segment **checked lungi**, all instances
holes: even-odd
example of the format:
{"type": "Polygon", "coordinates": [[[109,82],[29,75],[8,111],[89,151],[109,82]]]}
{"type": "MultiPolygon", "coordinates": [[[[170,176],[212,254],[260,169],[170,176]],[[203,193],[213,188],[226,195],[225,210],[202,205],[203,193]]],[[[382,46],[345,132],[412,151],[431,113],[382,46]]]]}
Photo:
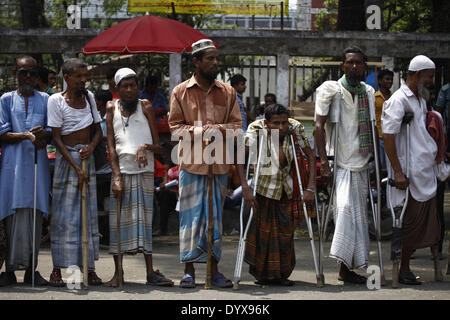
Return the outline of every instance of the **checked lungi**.
{"type": "Polygon", "coordinates": [[[369,255],[370,243],[368,232],[367,207],[368,187],[368,174],[367,170],[356,172],[338,167],[336,175],[336,185],[333,215],[335,224],[335,229],[329,256],[343,263],[350,269],[367,267],[369,255]]]}
{"type": "MultiPolygon", "coordinates": [[[[206,262],[206,254],[208,246],[208,223],[209,199],[208,176],[193,174],[181,169],[179,174],[180,224],[180,263],[195,262],[206,262]]],[[[227,189],[228,174],[222,174],[220,175],[214,175],[213,182],[213,236],[212,253],[219,262],[222,253],[221,248],[222,226],[222,211],[227,189]]]]}
{"type": "MultiPolygon", "coordinates": [[[[152,227],[154,184],[154,176],[153,172],[146,172],[138,174],[121,174],[124,191],[121,198],[121,217],[120,221],[121,235],[121,253],[134,254],[141,252],[148,254],[152,254],[152,227]]],[[[110,241],[109,252],[112,254],[117,254],[117,241],[118,237],[117,230],[117,199],[114,195],[111,188],[109,217],[110,231],[110,241]]]]}
{"type": "MultiPolygon", "coordinates": [[[[82,269],[83,263],[82,212],[81,193],[78,182],[78,176],[75,170],[64,158],[61,153],[57,150],[56,155],[53,184],[52,212],[50,225],[51,247],[54,268],[66,268],[73,265],[78,266],[82,269]]],[[[98,224],[95,169],[94,159],[93,154],[86,162],[86,168],[89,179],[89,183],[86,187],[87,227],[88,249],[88,270],[92,272],[95,268],[94,261],[99,259],[99,241],[98,224]]],[[[81,168],[80,149],[88,146],[79,144],[74,147],[65,146],[76,164],[81,168]]]]}
{"type": "Polygon", "coordinates": [[[260,281],[268,280],[287,279],[291,274],[296,264],[293,238],[294,234],[294,223],[292,211],[292,200],[285,199],[285,193],[280,200],[274,200],[257,194],[258,209],[254,214],[249,230],[247,240],[244,261],[250,265],[248,272],[260,281]]]}

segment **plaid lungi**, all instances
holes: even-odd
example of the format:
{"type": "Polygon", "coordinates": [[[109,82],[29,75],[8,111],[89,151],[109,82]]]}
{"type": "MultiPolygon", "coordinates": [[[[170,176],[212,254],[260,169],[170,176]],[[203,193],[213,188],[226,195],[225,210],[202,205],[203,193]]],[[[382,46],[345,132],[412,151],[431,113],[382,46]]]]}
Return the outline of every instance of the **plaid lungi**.
{"type": "MultiPolygon", "coordinates": [[[[153,172],[146,172],[138,174],[121,174],[124,191],[121,198],[121,217],[120,221],[121,235],[121,253],[134,254],[141,252],[148,254],[152,254],[152,220],[154,184],[154,176],[153,172]]],[[[117,232],[117,199],[114,195],[111,188],[109,217],[110,231],[110,243],[109,252],[112,254],[117,254],[117,241],[118,237],[117,232]]]]}
{"type": "MultiPolygon", "coordinates": [[[[53,183],[52,211],[50,228],[52,259],[55,268],[66,268],[73,265],[83,268],[82,216],[81,191],[78,184],[78,176],[75,170],[64,158],[57,149],[56,156],[53,183]]],[[[86,187],[88,252],[88,271],[95,270],[94,260],[98,260],[99,256],[99,241],[97,207],[95,166],[93,154],[86,162],[86,168],[89,179],[89,183],[86,187]]],[[[79,150],[88,145],[76,145],[75,147],[65,146],[76,164],[81,168],[81,162],[79,150]]]]}
{"type": "Polygon", "coordinates": [[[249,272],[253,276],[260,281],[266,280],[287,279],[293,271],[296,264],[293,238],[294,234],[294,222],[291,210],[292,200],[287,200],[284,193],[281,200],[274,200],[257,194],[258,208],[255,212],[250,226],[247,238],[244,260],[250,265],[249,272]]]}
{"type": "MultiPolygon", "coordinates": [[[[208,176],[193,174],[181,169],[179,174],[180,224],[180,263],[193,262],[206,262],[206,254],[208,247],[208,225],[209,199],[208,176]]],[[[222,216],[222,211],[227,189],[228,174],[214,175],[213,182],[213,238],[212,253],[219,262],[221,256],[222,216]]]]}

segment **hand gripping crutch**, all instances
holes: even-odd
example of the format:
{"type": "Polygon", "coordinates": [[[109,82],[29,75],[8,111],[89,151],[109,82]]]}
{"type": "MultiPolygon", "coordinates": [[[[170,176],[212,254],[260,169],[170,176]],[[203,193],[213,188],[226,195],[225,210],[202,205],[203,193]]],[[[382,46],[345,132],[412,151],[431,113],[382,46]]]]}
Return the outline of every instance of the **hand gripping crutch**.
{"type": "Polygon", "coordinates": [[[36,247],[36,220],[37,198],[37,149],[35,146],[34,151],[34,170],[35,168],[34,175],[34,190],[33,221],[33,239],[32,258],[32,286],[34,289],[35,283],[35,273],[36,247]]]}
{"type": "MultiPolygon", "coordinates": [[[[242,197],[240,212],[240,237],[237,256],[233,281],[233,289],[237,290],[239,287],[239,282],[241,278],[243,260],[245,252],[245,247],[247,238],[247,234],[252,220],[253,214],[253,206],[250,210],[248,221],[244,231],[243,217],[244,205],[244,197],[242,197]]],[[[259,154],[258,152],[256,170],[253,177],[251,185],[253,186],[253,196],[256,196],[257,184],[260,171],[261,160],[264,142],[264,134],[263,131],[260,135],[259,154]]],[[[246,174],[246,179],[248,179],[249,168],[252,157],[249,155],[246,174]]]]}
{"type": "Polygon", "coordinates": [[[314,236],[312,228],[311,218],[309,216],[307,211],[306,204],[303,200],[304,198],[303,188],[296,153],[295,145],[293,137],[291,131],[289,134],[295,166],[299,188],[300,194],[303,204],[303,210],[307,225],[309,234],[312,251],[317,282],[317,287],[324,287],[324,279],[323,274],[320,274],[319,269],[319,265],[317,259],[317,255],[314,240],[314,236]]]}
{"type": "MultiPolygon", "coordinates": [[[[397,289],[398,285],[399,262],[401,255],[401,245],[402,231],[401,233],[402,224],[405,212],[407,207],[409,195],[409,184],[406,189],[405,194],[405,199],[401,210],[394,210],[391,199],[391,188],[395,186],[395,180],[389,179],[387,186],[388,199],[390,210],[392,215],[393,223],[393,231],[391,247],[391,259],[393,263],[392,274],[392,287],[397,289]]],[[[410,148],[410,122],[413,118],[414,114],[409,112],[405,114],[402,122],[406,124],[406,177],[408,180],[409,174],[410,148]]]]}
{"type": "Polygon", "coordinates": [[[374,157],[376,178],[377,196],[377,200],[375,204],[374,201],[370,181],[370,176],[368,172],[368,187],[370,202],[371,203],[372,215],[376,232],[378,255],[379,264],[380,270],[380,283],[383,287],[385,284],[384,268],[382,258],[381,235],[381,177],[379,163],[379,149],[377,148],[377,144],[375,130],[375,124],[376,122],[374,100],[369,97],[369,108],[371,128],[372,138],[373,143],[374,157]]]}
{"type": "Polygon", "coordinates": [[[330,108],[329,115],[327,120],[332,128],[330,136],[329,147],[331,144],[331,140],[333,140],[333,152],[334,156],[333,163],[333,180],[329,197],[327,210],[325,218],[323,222],[323,226],[322,239],[326,239],[326,231],[332,206],[334,198],[336,183],[337,161],[338,147],[339,131],[340,109],[341,102],[342,96],[341,92],[337,92],[334,96],[330,108]]]}

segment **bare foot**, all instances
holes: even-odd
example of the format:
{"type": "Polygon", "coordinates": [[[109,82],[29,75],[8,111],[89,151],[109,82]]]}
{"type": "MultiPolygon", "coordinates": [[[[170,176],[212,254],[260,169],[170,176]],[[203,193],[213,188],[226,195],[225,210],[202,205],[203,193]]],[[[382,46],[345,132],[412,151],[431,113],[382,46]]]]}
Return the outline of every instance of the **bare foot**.
{"type": "MultiPolygon", "coordinates": [[[[109,281],[103,284],[106,287],[119,287],[119,274],[117,273],[115,273],[112,279],[109,281]]],[[[122,275],[122,286],[125,282],[123,276],[123,272],[122,275]]]]}

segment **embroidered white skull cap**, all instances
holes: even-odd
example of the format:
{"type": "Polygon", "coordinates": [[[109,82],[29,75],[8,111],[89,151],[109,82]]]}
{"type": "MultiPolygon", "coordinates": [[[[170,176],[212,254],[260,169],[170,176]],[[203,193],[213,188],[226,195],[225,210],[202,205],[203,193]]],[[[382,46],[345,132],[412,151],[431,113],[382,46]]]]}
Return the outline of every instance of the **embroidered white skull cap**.
{"type": "Polygon", "coordinates": [[[211,48],[217,49],[212,40],[208,39],[202,39],[192,44],[192,54],[194,54],[197,52],[211,48]]]}
{"type": "Polygon", "coordinates": [[[411,60],[408,69],[408,71],[419,71],[429,69],[435,69],[435,65],[433,61],[429,58],[426,56],[422,55],[418,55],[411,60]]]}
{"type": "Polygon", "coordinates": [[[136,72],[129,68],[122,68],[118,70],[117,71],[115,74],[114,79],[116,86],[118,86],[121,80],[124,78],[131,76],[136,76],[136,72]]]}

